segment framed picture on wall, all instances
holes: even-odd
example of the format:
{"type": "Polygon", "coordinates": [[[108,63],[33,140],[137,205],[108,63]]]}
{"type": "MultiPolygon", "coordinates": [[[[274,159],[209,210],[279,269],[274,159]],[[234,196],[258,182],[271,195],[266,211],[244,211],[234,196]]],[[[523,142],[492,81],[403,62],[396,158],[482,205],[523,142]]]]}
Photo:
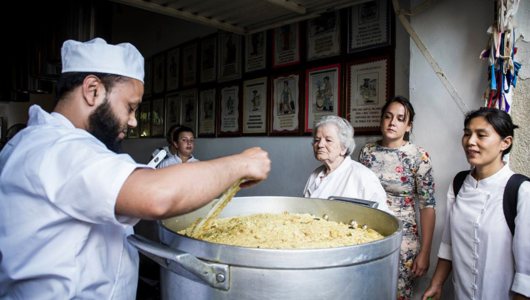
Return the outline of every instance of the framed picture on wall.
{"type": "Polygon", "coordinates": [[[296,64],[300,62],[300,27],[298,22],[294,24],[285,25],[275,28],[273,31],[273,67],[276,68],[296,64]]]}
{"type": "Polygon", "coordinates": [[[179,92],[175,92],[166,94],[165,100],[166,108],[165,106],[166,118],[166,123],[167,129],[165,129],[165,133],[171,126],[176,125],[181,123],[181,98],[179,92]]]}
{"type": "Polygon", "coordinates": [[[351,53],[379,47],[387,46],[391,44],[391,37],[390,35],[391,29],[389,1],[385,0],[375,0],[353,6],[349,8],[348,15],[348,53],[351,53]]]}
{"type": "Polygon", "coordinates": [[[145,137],[149,137],[151,136],[150,132],[150,127],[151,123],[150,119],[151,113],[151,102],[149,101],[143,101],[140,105],[140,118],[138,123],[139,125],[140,137],[144,138],[145,137]]]}
{"type": "Polygon", "coordinates": [[[231,84],[220,87],[219,92],[220,101],[219,102],[219,136],[238,136],[241,134],[240,121],[240,89],[239,84],[231,84]]]}
{"type": "Polygon", "coordinates": [[[217,77],[217,33],[206,38],[201,40],[200,47],[200,83],[205,83],[212,82],[216,81],[217,77]]]}
{"type": "Polygon", "coordinates": [[[368,134],[375,133],[380,133],[380,111],[390,96],[391,88],[391,83],[389,68],[389,56],[382,56],[363,60],[353,61],[348,63],[347,78],[347,88],[346,105],[347,116],[355,130],[355,134],[362,133],[368,134]]]}
{"type": "Polygon", "coordinates": [[[156,55],[153,58],[153,94],[159,94],[164,92],[165,88],[165,57],[164,53],[156,55]]]}
{"type": "Polygon", "coordinates": [[[212,88],[212,89],[201,90],[199,93],[199,125],[198,136],[209,137],[215,136],[216,132],[216,89],[212,88]]]}
{"type": "Polygon", "coordinates": [[[341,70],[340,64],[334,64],[332,65],[325,66],[309,69],[306,72],[306,103],[305,132],[312,132],[315,124],[323,117],[329,115],[339,115],[341,70]]]}
{"type": "Polygon", "coordinates": [[[181,125],[186,126],[193,129],[194,132],[197,133],[198,113],[198,93],[197,89],[192,89],[184,91],[180,92],[181,98],[181,125]]]}
{"type": "Polygon", "coordinates": [[[324,13],[319,17],[312,19],[307,22],[307,61],[340,55],[341,49],[340,14],[338,10],[333,12],[328,12],[324,13]]]}
{"type": "Polygon", "coordinates": [[[183,78],[182,83],[183,87],[190,87],[196,85],[197,81],[197,69],[198,47],[198,41],[194,41],[187,44],[182,47],[183,57],[183,66],[182,70],[183,78]]]}
{"type": "Polygon", "coordinates": [[[265,69],[267,60],[267,40],[266,31],[264,31],[245,36],[245,72],[251,72],[265,69]]]}
{"type": "Polygon", "coordinates": [[[166,83],[167,91],[172,91],[178,89],[180,86],[180,47],[176,47],[167,51],[166,56],[166,83]]]}
{"type": "Polygon", "coordinates": [[[271,129],[269,134],[274,135],[300,135],[300,113],[301,109],[300,104],[301,95],[300,80],[300,71],[272,76],[271,89],[272,99],[270,102],[271,129]]]}
{"type": "Polygon", "coordinates": [[[159,97],[161,98],[156,98],[152,100],[151,121],[151,137],[163,137],[165,129],[164,124],[165,126],[164,109],[164,97],[159,97]]]}
{"type": "Polygon", "coordinates": [[[267,133],[267,115],[268,83],[267,76],[255,79],[249,80],[243,82],[243,127],[242,125],[243,134],[249,134],[258,135],[267,133]]]}
{"type": "Polygon", "coordinates": [[[241,49],[241,45],[242,39],[241,35],[229,32],[220,31],[219,34],[219,63],[218,76],[219,82],[223,82],[240,79],[242,75],[241,66],[242,56],[241,49]]]}
{"type": "Polygon", "coordinates": [[[144,93],[143,97],[146,98],[152,97],[151,96],[153,92],[153,61],[151,57],[145,59],[145,65],[144,63],[145,68],[144,85],[144,93]]]}

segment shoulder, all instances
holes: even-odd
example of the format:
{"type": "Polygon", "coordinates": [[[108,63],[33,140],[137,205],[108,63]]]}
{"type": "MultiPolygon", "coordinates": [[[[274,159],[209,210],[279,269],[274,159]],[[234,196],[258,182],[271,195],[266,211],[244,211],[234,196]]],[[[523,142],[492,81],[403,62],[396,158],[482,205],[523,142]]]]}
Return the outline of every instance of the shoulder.
{"type": "Polygon", "coordinates": [[[350,176],[352,176],[356,178],[361,181],[377,179],[377,177],[374,172],[364,165],[354,160],[345,161],[345,163],[348,163],[348,168],[350,172],[350,176]]]}
{"type": "Polygon", "coordinates": [[[367,143],[363,146],[362,151],[366,152],[375,150],[376,149],[378,145],[377,142],[370,142],[368,143],[367,143]]]}
{"type": "Polygon", "coordinates": [[[427,151],[423,148],[414,144],[410,143],[409,143],[404,147],[404,151],[415,157],[420,160],[424,161],[425,162],[430,162],[430,156],[427,151]]]}

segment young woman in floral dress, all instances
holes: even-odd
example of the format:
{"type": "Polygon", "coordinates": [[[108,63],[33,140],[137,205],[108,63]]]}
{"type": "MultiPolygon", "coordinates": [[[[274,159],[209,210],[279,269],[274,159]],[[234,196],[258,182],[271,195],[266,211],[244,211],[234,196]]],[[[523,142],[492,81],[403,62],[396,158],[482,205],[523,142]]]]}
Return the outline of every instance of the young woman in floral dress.
{"type": "Polygon", "coordinates": [[[360,152],[359,161],[376,174],[387,194],[387,202],[390,209],[403,224],[403,238],[400,256],[398,286],[398,300],[412,299],[413,279],[423,276],[429,269],[432,238],[435,224],[435,206],[434,191],[435,187],[431,162],[429,155],[425,150],[409,142],[408,137],[411,130],[414,116],[414,110],[410,102],[405,98],[398,96],[386,103],[382,109],[381,124],[382,140],[366,144],[360,152]],[[415,210],[416,202],[419,206],[422,236],[420,240],[417,225],[417,219],[415,210]]]}

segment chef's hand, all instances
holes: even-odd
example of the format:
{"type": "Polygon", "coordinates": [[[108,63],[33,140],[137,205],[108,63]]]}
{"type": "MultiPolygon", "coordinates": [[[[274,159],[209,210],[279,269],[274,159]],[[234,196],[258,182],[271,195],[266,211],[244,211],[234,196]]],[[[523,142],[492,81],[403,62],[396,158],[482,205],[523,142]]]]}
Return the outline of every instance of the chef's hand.
{"type": "Polygon", "coordinates": [[[442,290],[442,286],[432,285],[425,291],[425,292],[422,297],[422,300],[437,300],[441,299],[442,290]]]}
{"type": "Polygon", "coordinates": [[[412,278],[413,279],[417,278],[422,276],[428,271],[430,263],[430,252],[421,250],[414,261],[412,268],[413,275],[412,278]]]}
{"type": "Polygon", "coordinates": [[[267,152],[258,147],[254,147],[256,148],[251,148],[244,151],[239,155],[242,159],[242,166],[241,170],[245,173],[243,177],[246,181],[240,185],[241,188],[245,188],[253,186],[266,179],[270,170],[270,160],[267,152]]]}

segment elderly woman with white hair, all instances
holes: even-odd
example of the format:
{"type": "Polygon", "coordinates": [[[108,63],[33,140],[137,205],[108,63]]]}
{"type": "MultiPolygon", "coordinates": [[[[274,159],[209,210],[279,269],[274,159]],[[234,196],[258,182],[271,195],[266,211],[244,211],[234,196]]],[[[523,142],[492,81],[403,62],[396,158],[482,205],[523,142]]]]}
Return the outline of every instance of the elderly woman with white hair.
{"type": "Polygon", "coordinates": [[[353,128],[347,120],[337,116],[326,116],[317,123],[313,132],[313,146],[315,158],[324,164],[314,171],[310,176],[304,190],[304,196],[312,198],[327,198],[331,196],[354,198],[378,202],[378,209],[386,212],[390,212],[386,202],[387,198],[386,193],[375,174],[366,167],[356,161],[352,160],[350,156],[355,146],[353,135],[353,128]]]}

